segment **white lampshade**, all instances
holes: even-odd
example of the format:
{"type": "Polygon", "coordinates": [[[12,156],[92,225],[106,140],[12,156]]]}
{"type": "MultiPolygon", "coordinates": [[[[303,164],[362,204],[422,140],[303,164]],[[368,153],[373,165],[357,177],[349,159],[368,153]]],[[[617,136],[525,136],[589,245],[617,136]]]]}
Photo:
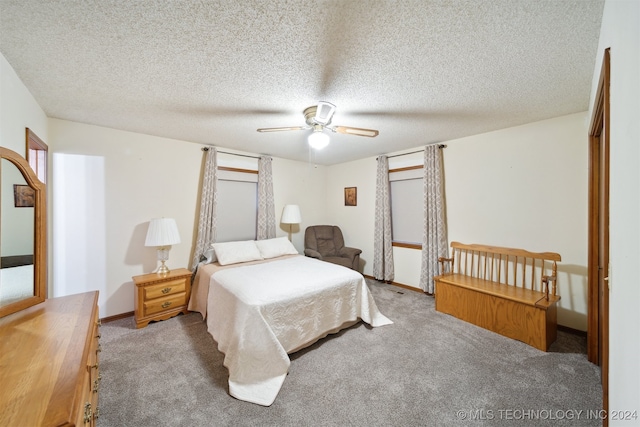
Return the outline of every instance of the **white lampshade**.
{"type": "Polygon", "coordinates": [[[319,150],[325,148],[329,144],[330,140],[329,135],[323,133],[321,128],[319,129],[315,129],[313,133],[309,135],[308,140],[309,145],[313,148],[319,150]]]}
{"type": "Polygon", "coordinates": [[[150,221],[145,243],[145,246],[151,246],[162,247],[180,243],[180,238],[176,222],[171,218],[155,218],[150,221]]]}
{"type": "Polygon", "coordinates": [[[301,224],[301,216],[300,209],[298,205],[286,205],[283,210],[281,221],[281,223],[286,224],[301,224]]]}

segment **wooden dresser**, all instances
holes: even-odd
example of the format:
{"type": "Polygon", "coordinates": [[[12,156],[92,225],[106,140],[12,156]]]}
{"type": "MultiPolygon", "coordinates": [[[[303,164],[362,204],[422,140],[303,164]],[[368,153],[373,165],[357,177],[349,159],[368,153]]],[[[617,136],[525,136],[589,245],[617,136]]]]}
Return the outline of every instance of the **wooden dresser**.
{"type": "Polygon", "coordinates": [[[133,277],[135,288],[134,300],[135,304],[135,320],[137,328],[146,327],[150,321],[164,320],[182,313],[188,313],[187,306],[190,298],[192,273],[188,269],[180,268],[163,275],[152,273],[133,277]]]}
{"type": "Polygon", "coordinates": [[[98,403],[98,388],[100,380],[98,359],[100,350],[99,345],[98,291],[50,299],[44,302],[0,319],[0,426],[95,426],[99,414],[98,403]]]}

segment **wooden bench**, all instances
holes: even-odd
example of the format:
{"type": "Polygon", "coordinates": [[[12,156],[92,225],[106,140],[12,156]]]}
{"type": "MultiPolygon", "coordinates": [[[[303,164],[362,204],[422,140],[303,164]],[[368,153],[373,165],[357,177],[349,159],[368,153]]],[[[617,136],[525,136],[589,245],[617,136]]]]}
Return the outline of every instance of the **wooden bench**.
{"type": "Polygon", "coordinates": [[[562,260],[559,254],[550,252],[534,253],[522,249],[518,249],[451,242],[452,253],[450,258],[439,258],[441,275],[435,277],[435,306],[437,311],[452,315],[458,318],[510,338],[518,340],[544,351],[555,341],[557,333],[557,303],[561,298],[556,294],[557,262],[562,260]]]}

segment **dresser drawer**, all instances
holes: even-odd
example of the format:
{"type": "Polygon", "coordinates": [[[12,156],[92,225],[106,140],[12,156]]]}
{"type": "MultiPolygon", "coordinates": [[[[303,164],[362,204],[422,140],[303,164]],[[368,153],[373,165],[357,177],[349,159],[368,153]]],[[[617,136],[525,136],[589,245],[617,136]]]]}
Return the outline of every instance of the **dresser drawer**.
{"type": "Polygon", "coordinates": [[[144,288],[144,300],[147,301],[153,299],[174,295],[180,293],[186,292],[186,278],[180,278],[153,285],[149,285],[144,288]]]}
{"type": "Polygon", "coordinates": [[[178,294],[174,294],[169,296],[148,301],[144,302],[144,315],[147,316],[157,313],[174,309],[175,308],[183,308],[187,304],[186,297],[186,291],[178,294]]]}

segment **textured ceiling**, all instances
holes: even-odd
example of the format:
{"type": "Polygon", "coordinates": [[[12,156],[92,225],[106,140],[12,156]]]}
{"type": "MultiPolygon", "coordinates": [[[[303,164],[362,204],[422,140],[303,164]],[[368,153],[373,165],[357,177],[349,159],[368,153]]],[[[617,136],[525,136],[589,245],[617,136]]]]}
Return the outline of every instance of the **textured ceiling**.
{"type": "Polygon", "coordinates": [[[459,0],[443,1],[421,0],[269,0],[147,0],[0,0],[0,50],[49,117],[74,121],[321,164],[333,164],[424,145],[587,110],[603,6],[603,0],[459,0]],[[381,135],[371,138],[330,133],[332,143],[322,151],[312,152],[305,142],[309,131],[257,133],[257,127],[304,126],[303,109],[321,100],[338,105],[332,124],[378,129],[381,135]]]}

